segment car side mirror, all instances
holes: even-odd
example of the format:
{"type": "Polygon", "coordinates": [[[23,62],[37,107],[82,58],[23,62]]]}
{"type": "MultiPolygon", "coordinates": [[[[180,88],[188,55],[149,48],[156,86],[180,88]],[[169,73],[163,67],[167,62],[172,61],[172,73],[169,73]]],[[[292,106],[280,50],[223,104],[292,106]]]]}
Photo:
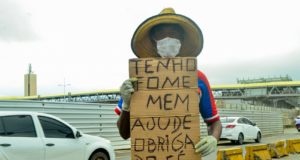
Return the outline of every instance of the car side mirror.
{"type": "Polygon", "coordinates": [[[252,126],[256,126],[256,123],[254,121],[252,124],[254,125],[252,126]]]}
{"type": "Polygon", "coordinates": [[[82,137],[81,133],[78,131],[76,131],[76,138],[78,138],[82,137]]]}

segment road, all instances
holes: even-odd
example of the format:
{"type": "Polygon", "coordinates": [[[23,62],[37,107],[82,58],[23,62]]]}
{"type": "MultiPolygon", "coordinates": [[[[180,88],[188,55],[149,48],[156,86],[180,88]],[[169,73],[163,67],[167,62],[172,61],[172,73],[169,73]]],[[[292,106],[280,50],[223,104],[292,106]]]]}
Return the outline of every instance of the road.
{"type": "MultiPolygon", "coordinates": [[[[280,140],[290,139],[295,138],[300,138],[300,135],[295,128],[288,128],[290,129],[285,129],[284,134],[270,136],[264,137],[262,139],[261,144],[265,144],[274,142],[280,140]]],[[[130,160],[130,150],[117,150],[116,153],[116,160],[130,160]]],[[[229,148],[238,147],[241,145],[235,145],[230,143],[230,141],[220,141],[218,145],[218,149],[229,148]]],[[[283,157],[279,159],[281,160],[295,160],[300,159],[300,154],[289,154],[289,156],[283,157]]],[[[201,159],[204,160],[214,160],[217,158],[216,155],[217,151],[201,159]]],[[[242,145],[243,149],[244,149],[246,145],[253,145],[258,144],[251,141],[246,141],[245,144],[242,145]]]]}

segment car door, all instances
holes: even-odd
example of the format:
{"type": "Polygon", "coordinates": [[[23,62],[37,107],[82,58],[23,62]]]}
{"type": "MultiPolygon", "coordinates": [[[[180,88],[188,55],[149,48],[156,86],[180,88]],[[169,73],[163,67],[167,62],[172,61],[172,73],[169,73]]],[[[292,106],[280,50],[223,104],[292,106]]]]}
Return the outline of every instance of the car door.
{"type": "Polygon", "coordinates": [[[45,148],[46,146],[45,155],[45,160],[84,160],[85,150],[85,148],[86,144],[81,141],[77,138],[76,139],[72,129],[65,124],[53,118],[44,116],[37,116],[40,121],[41,126],[44,133],[44,139],[43,137],[45,148]]]}
{"type": "Polygon", "coordinates": [[[248,126],[249,139],[256,139],[257,137],[257,130],[255,126],[253,125],[253,121],[252,123],[249,119],[245,118],[244,120],[245,122],[248,126]]]}
{"type": "Polygon", "coordinates": [[[1,160],[44,160],[44,154],[45,152],[42,140],[38,135],[31,115],[12,115],[10,116],[4,116],[0,117],[0,151],[1,157],[0,155],[1,160]]]}
{"type": "Polygon", "coordinates": [[[252,130],[253,126],[251,124],[250,126],[249,120],[245,118],[241,118],[242,123],[243,121],[243,127],[244,125],[243,130],[243,131],[245,139],[253,139],[253,134],[252,136],[253,132],[252,134],[253,131],[252,130]]]}
{"type": "Polygon", "coordinates": [[[242,132],[244,136],[244,139],[247,139],[248,135],[247,130],[247,125],[245,123],[244,118],[240,118],[237,120],[238,126],[239,124],[240,131],[238,132],[242,132]]]}

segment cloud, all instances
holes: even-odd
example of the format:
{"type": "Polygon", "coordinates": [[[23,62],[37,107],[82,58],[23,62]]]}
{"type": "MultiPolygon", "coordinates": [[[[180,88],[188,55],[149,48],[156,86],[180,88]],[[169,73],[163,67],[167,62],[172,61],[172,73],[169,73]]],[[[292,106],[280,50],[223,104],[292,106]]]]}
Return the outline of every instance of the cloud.
{"type": "Polygon", "coordinates": [[[38,36],[34,33],[33,28],[31,24],[31,17],[30,13],[26,13],[26,11],[19,6],[12,0],[1,0],[0,3],[0,40],[5,41],[28,41],[35,40],[38,36]]]}

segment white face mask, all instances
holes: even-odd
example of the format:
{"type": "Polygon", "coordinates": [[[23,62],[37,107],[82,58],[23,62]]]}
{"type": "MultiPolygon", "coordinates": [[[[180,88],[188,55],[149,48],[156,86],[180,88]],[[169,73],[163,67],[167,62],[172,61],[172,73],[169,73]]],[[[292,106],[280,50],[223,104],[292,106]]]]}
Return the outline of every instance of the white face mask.
{"type": "Polygon", "coordinates": [[[167,57],[174,57],[179,53],[181,45],[180,40],[173,38],[167,37],[163,39],[157,41],[157,50],[159,55],[164,58],[167,57]]]}

